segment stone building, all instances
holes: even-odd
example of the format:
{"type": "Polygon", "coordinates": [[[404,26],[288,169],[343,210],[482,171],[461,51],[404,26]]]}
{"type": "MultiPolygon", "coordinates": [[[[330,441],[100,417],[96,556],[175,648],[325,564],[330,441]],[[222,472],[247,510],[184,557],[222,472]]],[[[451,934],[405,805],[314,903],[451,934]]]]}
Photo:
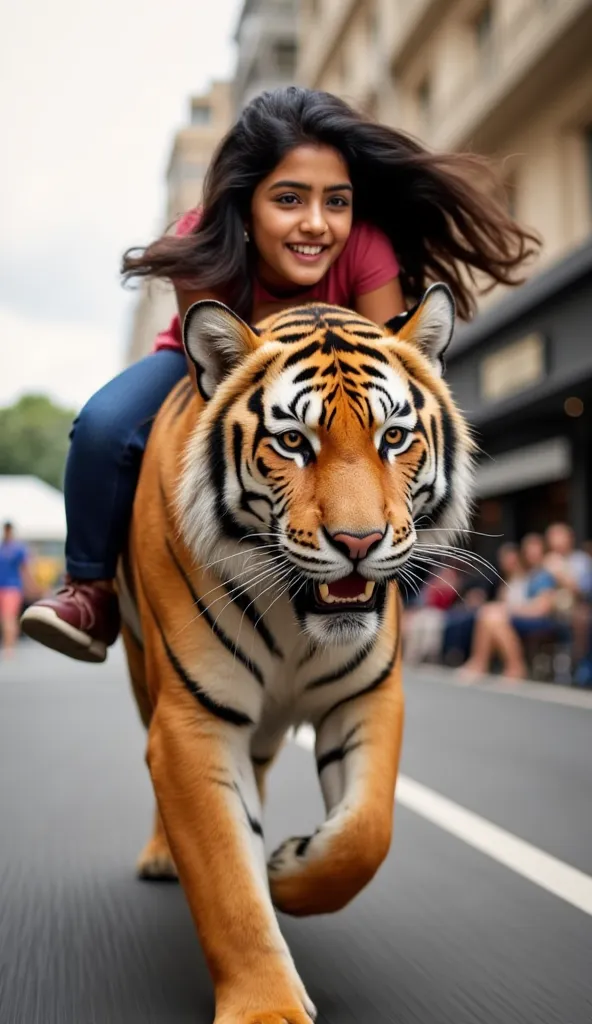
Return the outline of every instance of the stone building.
{"type": "MultiPolygon", "coordinates": [[[[215,82],[207,93],[192,97],[190,101],[189,122],[175,134],[167,172],[167,189],[166,210],[162,227],[163,231],[173,224],[182,213],[198,205],[207,168],[217,145],[230,126],[232,119],[232,92],[230,82],[215,82]]],[[[128,352],[128,362],[133,362],[150,351],[156,334],[166,326],[175,312],[175,297],[171,286],[160,282],[146,282],[140,286],[128,352]]]]}
{"type": "Polygon", "coordinates": [[[478,529],[518,538],[528,529],[539,529],[557,517],[571,520],[581,538],[592,536],[592,346],[589,341],[592,311],[592,3],[588,0],[301,0],[298,77],[302,84],[335,92],[387,123],[412,133],[436,150],[475,150],[493,158],[502,172],[513,214],[540,233],[544,246],[531,281],[519,291],[495,290],[471,325],[460,325],[448,359],[448,380],[479,432],[479,440],[488,456],[479,467],[478,529]]]}

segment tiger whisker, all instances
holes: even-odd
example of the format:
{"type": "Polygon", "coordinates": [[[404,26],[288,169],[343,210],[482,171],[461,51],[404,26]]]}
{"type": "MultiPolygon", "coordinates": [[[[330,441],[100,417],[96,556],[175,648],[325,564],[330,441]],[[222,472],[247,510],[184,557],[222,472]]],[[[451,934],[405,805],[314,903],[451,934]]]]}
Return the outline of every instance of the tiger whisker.
{"type": "MultiPolygon", "coordinates": [[[[251,585],[257,582],[262,582],[267,578],[279,572],[279,568],[269,566],[254,578],[248,581],[247,588],[242,583],[228,591],[208,603],[205,608],[186,623],[179,630],[174,636],[176,637],[214,607],[215,604],[224,599],[225,596],[229,595],[230,599],[225,607],[233,603],[232,594],[242,589],[247,589],[249,584],[251,585]]],[[[217,587],[207,593],[213,593],[221,587],[217,587]]],[[[224,610],[224,607],[216,619],[216,623],[224,610]]],[[[207,595],[198,598],[202,602],[207,595]]],[[[196,602],[193,603],[195,608],[196,602]]],[[[226,586],[222,583],[221,586],[226,586]]]]}
{"type": "Polygon", "coordinates": [[[420,546],[419,550],[428,554],[433,553],[437,554],[441,556],[446,555],[464,563],[476,567],[482,567],[493,573],[503,583],[503,579],[491,562],[475,553],[462,548],[434,545],[427,545],[425,546],[420,546]]]}
{"type": "MultiPolygon", "coordinates": [[[[272,581],[272,583],[262,591],[262,593],[257,595],[245,608],[241,617],[239,625],[235,647],[237,646],[240,639],[240,635],[244,618],[246,613],[249,608],[269,590],[274,586],[282,582],[285,578],[290,576],[294,570],[291,564],[280,577],[272,581]]],[[[235,654],[235,661],[236,659],[236,652],[235,654]]]]}

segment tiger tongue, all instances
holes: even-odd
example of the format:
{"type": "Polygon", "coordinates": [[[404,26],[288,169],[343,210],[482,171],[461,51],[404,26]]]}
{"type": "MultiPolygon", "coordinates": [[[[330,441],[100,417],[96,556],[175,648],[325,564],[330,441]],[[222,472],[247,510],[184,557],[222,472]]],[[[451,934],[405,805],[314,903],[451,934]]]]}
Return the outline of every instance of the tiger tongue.
{"type": "Polygon", "coordinates": [[[367,580],[360,576],[357,572],[353,572],[348,576],[328,584],[329,594],[333,597],[339,599],[349,599],[359,597],[365,593],[367,580]]]}

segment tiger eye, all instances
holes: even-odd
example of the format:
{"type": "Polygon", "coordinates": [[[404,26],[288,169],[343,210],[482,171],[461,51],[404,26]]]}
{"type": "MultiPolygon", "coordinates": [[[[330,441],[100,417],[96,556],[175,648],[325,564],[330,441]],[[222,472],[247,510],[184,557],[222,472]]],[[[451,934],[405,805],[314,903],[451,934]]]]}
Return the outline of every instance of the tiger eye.
{"type": "Polygon", "coordinates": [[[391,427],[386,431],[384,435],[384,439],[388,445],[395,445],[399,444],[402,440],[404,435],[402,429],[395,427],[391,427]]]}
{"type": "Polygon", "coordinates": [[[287,431],[281,435],[282,443],[288,448],[295,450],[299,449],[302,445],[304,440],[301,434],[296,431],[287,431]]]}

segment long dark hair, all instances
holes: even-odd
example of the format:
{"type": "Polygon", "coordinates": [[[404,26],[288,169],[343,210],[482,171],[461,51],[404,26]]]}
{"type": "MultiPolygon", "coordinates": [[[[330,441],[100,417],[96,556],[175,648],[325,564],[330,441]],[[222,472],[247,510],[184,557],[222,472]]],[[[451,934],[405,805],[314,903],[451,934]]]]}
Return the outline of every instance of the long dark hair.
{"type": "Polygon", "coordinates": [[[246,243],[244,233],[255,188],[295,146],[312,143],[328,145],[339,151],[348,165],[354,189],[354,218],[372,223],[387,233],[401,265],[401,282],[404,293],[411,301],[419,298],[430,281],[445,281],[454,293],[460,318],[469,319],[475,307],[474,291],[484,292],[498,283],[519,285],[518,268],[538,249],[538,236],[518,226],[495,193],[496,175],[484,159],[473,155],[431,153],[406,134],[367,119],[333,94],[291,86],[262,94],[249,103],[221,142],[211,162],[204,185],[202,218],[196,231],[185,237],[166,235],[143,249],[129,249],[123,257],[122,272],[127,280],[135,276],[168,278],[200,289],[219,291],[240,316],[249,319],[252,305],[253,246],[246,243]]]}

